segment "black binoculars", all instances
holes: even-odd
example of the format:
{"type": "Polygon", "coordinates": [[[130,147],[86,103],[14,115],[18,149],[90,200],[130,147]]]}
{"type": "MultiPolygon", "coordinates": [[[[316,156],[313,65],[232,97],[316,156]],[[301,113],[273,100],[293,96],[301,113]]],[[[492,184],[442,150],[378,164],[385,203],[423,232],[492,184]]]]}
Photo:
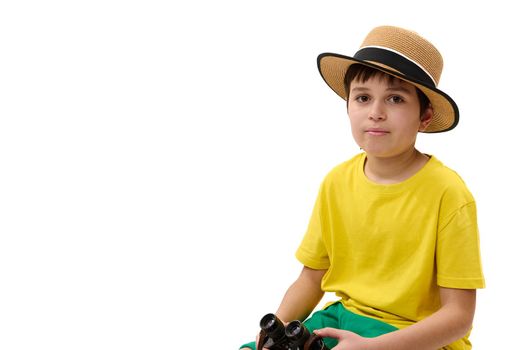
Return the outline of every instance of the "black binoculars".
{"type": "Polygon", "coordinates": [[[291,322],[286,326],[272,313],[266,315],[261,319],[260,324],[261,329],[257,346],[257,350],[261,350],[265,347],[271,350],[327,350],[329,349],[324,343],[321,337],[310,333],[306,327],[300,321],[296,320],[291,322]]]}

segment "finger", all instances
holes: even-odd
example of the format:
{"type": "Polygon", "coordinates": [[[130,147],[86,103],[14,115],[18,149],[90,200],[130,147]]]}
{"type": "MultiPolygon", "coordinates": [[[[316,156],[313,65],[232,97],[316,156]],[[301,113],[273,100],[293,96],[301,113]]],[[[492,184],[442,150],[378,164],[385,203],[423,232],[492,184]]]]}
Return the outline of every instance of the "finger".
{"type": "Polygon", "coordinates": [[[342,335],[342,330],[334,328],[328,327],[320,329],[314,331],[314,333],[322,337],[327,337],[336,339],[340,339],[342,335]]]}

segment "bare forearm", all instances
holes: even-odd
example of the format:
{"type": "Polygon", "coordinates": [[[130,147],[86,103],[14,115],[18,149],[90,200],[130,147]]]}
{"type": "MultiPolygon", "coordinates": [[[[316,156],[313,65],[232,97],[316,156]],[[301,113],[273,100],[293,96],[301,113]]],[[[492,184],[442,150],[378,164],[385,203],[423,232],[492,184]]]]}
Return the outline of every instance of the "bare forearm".
{"type": "MultiPolygon", "coordinates": [[[[474,311],[474,296],[465,298],[466,303],[464,305],[458,304],[451,304],[445,305],[435,313],[427,318],[407,328],[380,336],[371,340],[371,349],[394,350],[409,350],[413,349],[418,350],[435,350],[445,346],[466,335],[471,328],[474,311]]],[[[466,295],[475,291],[465,291],[466,295]]]]}
{"type": "Polygon", "coordinates": [[[306,318],[317,305],[320,301],[324,294],[324,293],[321,289],[321,279],[326,271],[315,270],[304,268],[304,269],[298,278],[289,288],[285,294],[276,314],[283,322],[289,322],[297,319],[302,320],[306,318]]]}
{"type": "Polygon", "coordinates": [[[371,349],[399,350],[435,350],[447,345],[464,336],[469,330],[470,324],[454,313],[450,313],[445,310],[440,310],[431,316],[411,326],[401,330],[383,335],[373,340],[371,349]]]}

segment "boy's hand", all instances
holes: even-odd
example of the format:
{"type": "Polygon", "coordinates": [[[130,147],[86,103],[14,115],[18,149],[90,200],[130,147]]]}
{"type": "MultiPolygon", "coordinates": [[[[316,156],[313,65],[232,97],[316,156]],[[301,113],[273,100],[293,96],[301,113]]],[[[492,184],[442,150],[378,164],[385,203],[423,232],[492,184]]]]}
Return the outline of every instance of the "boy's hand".
{"type": "MultiPolygon", "coordinates": [[[[256,337],[256,348],[257,348],[259,341],[260,336],[260,332],[259,331],[256,337]]],[[[268,348],[263,347],[262,349],[264,350],[268,350],[268,348]]]]}
{"type": "Polygon", "coordinates": [[[369,344],[369,339],[360,336],[355,333],[349,331],[327,327],[329,328],[322,328],[324,329],[315,330],[314,333],[322,337],[326,337],[333,338],[338,340],[338,345],[331,350],[366,350],[370,349],[369,344]]]}

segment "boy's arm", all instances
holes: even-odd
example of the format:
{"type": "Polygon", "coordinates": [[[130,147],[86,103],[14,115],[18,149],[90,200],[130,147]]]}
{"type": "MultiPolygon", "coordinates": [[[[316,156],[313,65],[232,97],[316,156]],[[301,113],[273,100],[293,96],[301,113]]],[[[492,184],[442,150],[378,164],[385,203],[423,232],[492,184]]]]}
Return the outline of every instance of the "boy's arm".
{"type": "Polygon", "coordinates": [[[276,313],[277,317],[284,322],[289,322],[295,320],[304,320],[312,311],[317,305],[323,297],[324,293],[321,289],[321,281],[327,270],[316,270],[304,266],[297,280],[288,288],[276,313]]]}
{"type": "Polygon", "coordinates": [[[474,315],[476,302],[476,290],[471,290],[440,288],[440,293],[442,306],[439,310],[430,316],[406,328],[374,338],[363,338],[351,332],[326,328],[315,332],[320,336],[336,338],[339,340],[339,349],[365,349],[412,350],[435,350],[445,346],[466,335],[471,327],[474,315]]]}

